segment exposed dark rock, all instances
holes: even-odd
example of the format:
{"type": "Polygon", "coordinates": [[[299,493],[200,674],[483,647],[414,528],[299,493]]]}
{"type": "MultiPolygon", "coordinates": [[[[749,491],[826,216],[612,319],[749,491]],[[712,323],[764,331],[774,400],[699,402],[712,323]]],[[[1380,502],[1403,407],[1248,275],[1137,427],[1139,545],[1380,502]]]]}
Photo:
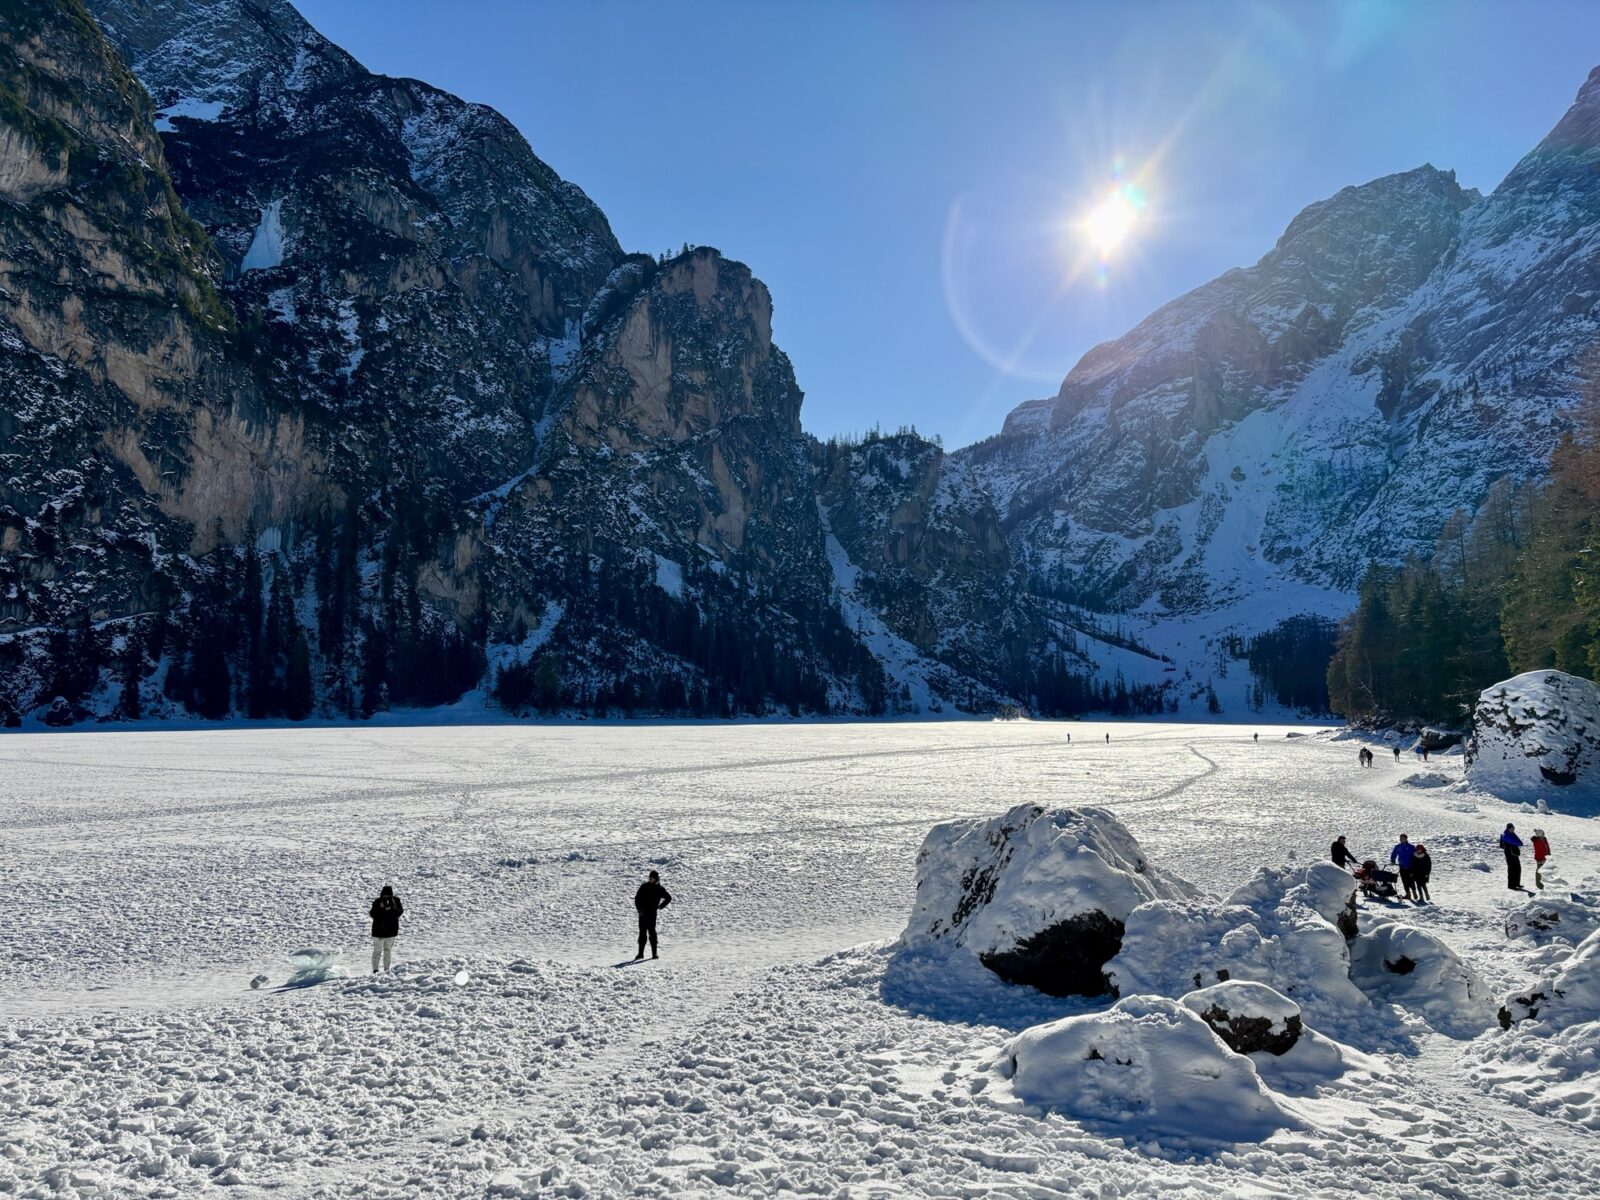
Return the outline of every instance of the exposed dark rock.
{"type": "Polygon", "coordinates": [[[1120,950],[1124,925],[1098,912],[1080,914],[1042,930],[1006,951],[981,954],[979,961],[1008,983],[1023,984],[1055,996],[1099,996],[1111,991],[1102,967],[1120,950]]]}

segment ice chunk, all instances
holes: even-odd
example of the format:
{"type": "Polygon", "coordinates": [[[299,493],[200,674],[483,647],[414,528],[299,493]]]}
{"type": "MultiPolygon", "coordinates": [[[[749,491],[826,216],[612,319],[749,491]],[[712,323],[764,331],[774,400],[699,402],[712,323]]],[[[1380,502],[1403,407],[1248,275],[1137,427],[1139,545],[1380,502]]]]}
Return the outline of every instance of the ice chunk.
{"type": "Polygon", "coordinates": [[[284,232],[281,220],[282,199],[275,199],[264,208],[251,242],[241,263],[241,274],[253,270],[273,268],[282,264],[284,256],[284,232]]]}

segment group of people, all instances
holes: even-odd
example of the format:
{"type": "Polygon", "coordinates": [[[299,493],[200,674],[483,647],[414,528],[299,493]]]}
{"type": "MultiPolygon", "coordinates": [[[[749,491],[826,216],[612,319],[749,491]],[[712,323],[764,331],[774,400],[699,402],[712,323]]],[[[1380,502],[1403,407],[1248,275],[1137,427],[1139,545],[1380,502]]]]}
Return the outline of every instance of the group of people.
{"type": "MultiPolygon", "coordinates": [[[[394,943],[399,934],[400,919],[404,913],[404,906],[391,885],[385,885],[370,907],[372,945],[371,966],[372,973],[390,970],[394,943]]],[[[651,870],[646,881],[637,889],[634,899],[638,920],[638,950],[633,962],[642,960],[648,943],[651,959],[659,959],[656,924],[658,913],[672,903],[672,896],[660,882],[659,872],[651,870]]]]}
{"type": "MultiPolygon", "coordinates": [[[[1372,767],[1375,757],[1373,752],[1370,748],[1363,746],[1358,753],[1358,761],[1362,767],[1372,767]]],[[[1419,743],[1414,751],[1424,763],[1429,761],[1429,751],[1428,747],[1419,743]]],[[[1399,763],[1401,756],[1401,748],[1397,745],[1392,748],[1394,760],[1399,763]]]]}
{"type": "MultiPolygon", "coordinates": [[[[1507,887],[1511,890],[1524,890],[1521,885],[1521,853],[1524,843],[1516,832],[1514,824],[1508,823],[1498,841],[1505,855],[1507,871],[1507,887]]],[[[1543,869],[1551,854],[1550,844],[1544,830],[1536,827],[1532,832],[1531,845],[1535,866],[1535,884],[1538,891],[1544,888],[1543,869]]]]}
{"type": "MultiPolygon", "coordinates": [[[[1399,880],[1403,887],[1404,898],[1419,903],[1432,903],[1429,888],[1432,869],[1432,858],[1424,844],[1411,842],[1407,833],[1401,833],[1389,857],[1389,864],[1397,869],[1399,880]]],[[[1350,869],[1357,879],[1372,887],[1393,881],[1393,875],[1386,876],[1374,859],[1359,860],[1347,846],[1346,835],[1340,834],[1331,845],[1331,859],[1338,867],[1350,869]]]]}
{"type": "MultiPolygon", "coordinates": [[[[1396,868],[1405,898],[1420,903],[1431,903],[1429,884],[1432,868],[1432,859],[1424,844],[1411,842],[1407,834],[1401,833],[1389,857],[1389,865],[1396,868]]],[[[1375,895],[1394,894],[1380,891],[1378,885],[1392,882],[1394,876],[1382,870],[1374,859],[1361,860],[1346,846],[1346,835],[1339,835],[1332,844],[1330,856],[1335,865],[1351,870],[1369,892],[1375,895]]],[[[1524,844],[1512,823],[1508,823],[1498,841],[1506,860],[1508,890],[1521,890],[1521,854],[1524,844]]],[[[1543,869],[1551,856],[1550,843],[1543,829],[1533,829],[1531,845],[1535,866],[1535,886],[1541,891],[1544,887],[1543,869]]]]}

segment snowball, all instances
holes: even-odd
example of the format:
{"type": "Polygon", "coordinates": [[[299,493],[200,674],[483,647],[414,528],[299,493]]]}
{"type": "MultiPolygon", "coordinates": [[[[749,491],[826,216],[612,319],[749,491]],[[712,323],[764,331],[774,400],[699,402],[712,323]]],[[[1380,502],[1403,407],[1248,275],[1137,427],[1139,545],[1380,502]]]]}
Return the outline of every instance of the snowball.
{"type": "Polygon", "coordinates": [[[1280,993],[1261,983],[1238,980],[1230,980],[1188,993],[1180,1001],[1198,1015],[1234,1051],[1244,1054],[1264,1051],[1273,1055],[1282,1055],[1294,1046],[1303,1031],[1299,1006],[1280,993]]]}
{"type": "Polygon", "coordinates": [[[258,990],[263,986],[269,982],[269,977],[264,974],[259,974],[251,979],[250,986],[252,990],[258,990]]]}
{"type": "Polygon", "coordinates": [[[1259,1141],[1294,1120],[1263,1085],[1252,1059],[1232,1051],[1197,1014],[1179,1002],[1154,996],[1124,997],[1107,1012],[1069,1017],[1025,1030],[1008,1045],[1013,1090],[1020,1099],[1085,1119],[1141,1130],[1224,1141],[1259,1141]]]}
{"type": "Polygon", "coordinates": [[[1528,672],[1485,689],[1480,695],[1474,715],[1472,758],[1467,769],[1474,783],[1505,798],[1532,802],[1555,789],[1572,789],[1586,798],[1600,797],[1600,685],[1553,669],[1528,672]]]}
{"type": "Polygon", "coordinates": [[[1481,977],[1437,937],[1418,928],[1394,922],[1379,922],[1351,945],[1351,977],[1370,998],[1397,1004],[1422,1016],[1432,1026],[1452,1035],[1473,1036],[1491,1024],[1494,1008],[1487,985],[1481,977]]]}
{"type": "Polygon", "coordinates": [[[1111,813],[1094,808],[1050,810],[1023,804],[996,818],[953,821],[934,827],[918,854],[916,905],[901,942],[909,950],[944,942],[974,954],[1001,978],[1058,995],[1103,993],[1108,987],[1101,967],[1120,948],[1126,916],[1141,903],[1156,898],[1188,899],[1198,894],[1191,884],[1148,865],[1136,840],[1111,813]]]}

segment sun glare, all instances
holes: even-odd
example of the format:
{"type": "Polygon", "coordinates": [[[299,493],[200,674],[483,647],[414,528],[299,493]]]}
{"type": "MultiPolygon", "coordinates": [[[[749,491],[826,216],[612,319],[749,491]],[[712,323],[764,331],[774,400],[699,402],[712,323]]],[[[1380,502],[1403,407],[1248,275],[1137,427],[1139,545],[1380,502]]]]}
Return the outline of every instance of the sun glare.
{"type": "Polygon", "coordinates": [[[1103,260],[1109,259],[1133,232],[1144,204],[1143,198],[1138,189],[1129,184],[1115,186],[1079,223],[1080,230],[1103,260]]]}

